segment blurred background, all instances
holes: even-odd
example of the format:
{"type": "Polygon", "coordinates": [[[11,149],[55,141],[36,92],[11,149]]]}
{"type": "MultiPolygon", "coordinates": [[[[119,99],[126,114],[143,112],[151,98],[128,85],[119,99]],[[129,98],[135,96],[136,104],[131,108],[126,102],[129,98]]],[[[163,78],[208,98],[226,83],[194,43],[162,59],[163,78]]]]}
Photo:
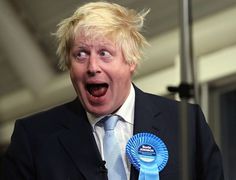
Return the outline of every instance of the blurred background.
{"type": "MultiPolygon", "coordinates": [[[[56,31],[57,24],[64,18],[68,17],[78,6],[90,1],[66,0],[0,0],[0,122],[0,149],[1,159],[4,152],[9,143],[15,120],[19,118],[57,105],[74,99],[75,95],[69,79],[68,73],[58,70],[56,53],[56,44],[52,33],[56,31]]],[[[223,155],[226,179],[231,180],[236,179],[236,101],[236,0],[192,0],[193,22],[193,39],[194,61],[196,65],[197,77],[199,83],[200,103],[217,142],[221,149],[223,155]]],[[[134,83],[142,89],[151,93],[157,94],[171,98],[176,98],[167,91],[167,86],[178,85],[180,81],[179,58],[179,1],[167,0],[114,0],[114,2],[139,10],[151,8],[151,12],[147,16],[146,25],[143,33],[147,38],[151,45],[145,52],[145,56],[134,78],[134,83]]]]}

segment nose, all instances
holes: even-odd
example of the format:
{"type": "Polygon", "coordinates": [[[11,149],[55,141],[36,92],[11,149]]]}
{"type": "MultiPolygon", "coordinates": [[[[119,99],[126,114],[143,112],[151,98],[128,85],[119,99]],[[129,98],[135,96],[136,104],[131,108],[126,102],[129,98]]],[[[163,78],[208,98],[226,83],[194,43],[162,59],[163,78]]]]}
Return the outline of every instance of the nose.
{"type": "Polygon", "coordinates": [[[96,74],[101,72],[99,65],[97,61],[97,58],[93,55],[91,53],[90,58],[88,62],[87,73],[89,76],[95,76],[96,74]]]}

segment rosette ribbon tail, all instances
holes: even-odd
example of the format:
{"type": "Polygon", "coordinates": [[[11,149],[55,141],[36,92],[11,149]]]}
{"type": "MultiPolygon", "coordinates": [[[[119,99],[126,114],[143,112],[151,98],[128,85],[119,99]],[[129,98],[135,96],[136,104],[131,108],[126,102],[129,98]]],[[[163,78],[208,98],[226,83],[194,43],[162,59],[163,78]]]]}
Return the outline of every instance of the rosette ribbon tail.
{"type": "Polygon", "coordinates": [[[141,166],[140,169],[139,177],[138,180],[157,180],[161,179],[159,177],[159,172],[158,168],[152,169],[146,168],[141,166]]]}

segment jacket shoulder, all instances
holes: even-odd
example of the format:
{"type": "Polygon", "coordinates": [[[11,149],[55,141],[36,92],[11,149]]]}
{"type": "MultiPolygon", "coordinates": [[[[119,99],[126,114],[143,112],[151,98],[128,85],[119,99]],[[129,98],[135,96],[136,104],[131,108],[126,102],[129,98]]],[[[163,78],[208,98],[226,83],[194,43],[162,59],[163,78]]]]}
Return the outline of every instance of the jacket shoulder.
{"type": "Polygon", "coordinates": [[[59,130],[63,128],[65,124],[75,117],[77,117],[77,113],[82,110],[82,106],[78,100],[74,100],[74,101],[59,105],[46,110],[21,118],[16,120],[15,124],[15,128],[19,126],[22,126],[28,133],[33,134],[42,134],[42,132],[45,134],[49,134],[59,130]]]}

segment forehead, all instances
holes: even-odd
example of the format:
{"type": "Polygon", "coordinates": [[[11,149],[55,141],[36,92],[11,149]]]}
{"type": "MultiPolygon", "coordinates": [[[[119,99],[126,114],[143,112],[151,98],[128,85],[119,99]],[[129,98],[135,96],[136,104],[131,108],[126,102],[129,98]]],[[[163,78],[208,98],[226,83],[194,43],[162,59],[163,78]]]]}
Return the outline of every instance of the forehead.
{"type": "Polygon", "coordinates": [[[111,38],[105,36],[100,33],[86,33],[80,32],[75,34],[73,39],[72,46],[106,46],[114,48],[120,48],[116,45],[118,44],[111,38]]]}

